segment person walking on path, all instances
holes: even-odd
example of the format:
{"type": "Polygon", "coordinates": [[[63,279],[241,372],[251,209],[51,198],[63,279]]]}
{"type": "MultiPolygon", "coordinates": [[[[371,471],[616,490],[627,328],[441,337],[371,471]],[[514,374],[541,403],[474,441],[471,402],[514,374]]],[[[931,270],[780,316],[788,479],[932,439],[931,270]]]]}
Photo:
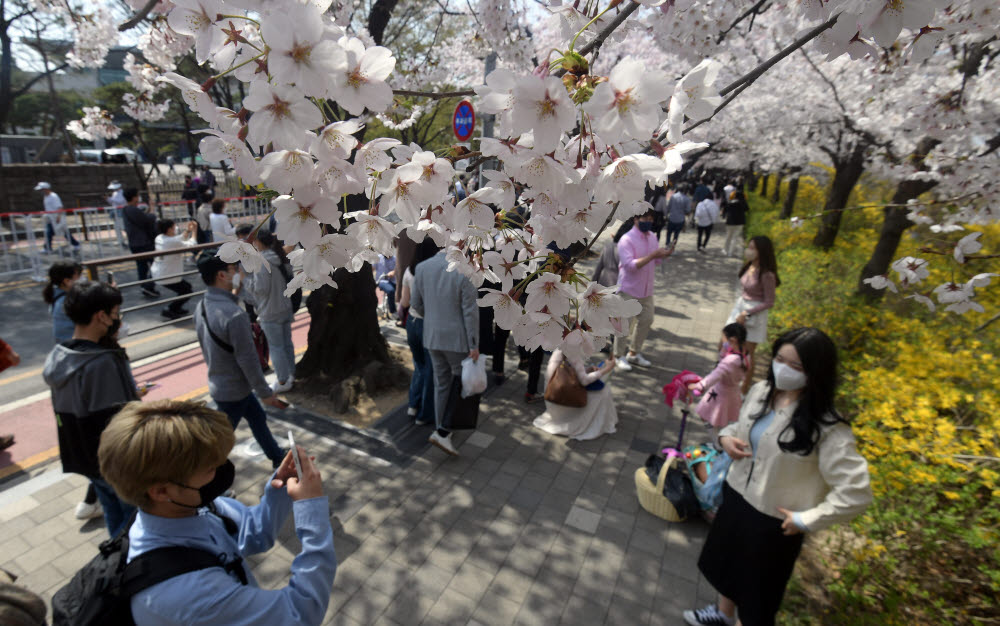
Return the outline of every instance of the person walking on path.
{"type": "Polygon", "coordinates": [[[328,500],[324,493],[321,475],[307,451],[298,446],[299,472],[290,452],[264,484],[259,503],[251,507],[223,495],[234,483],[235,467],[228,457],[234,445],[234,434],[224,415],[197,402],[164,400],[142,405],[129,405],[110,422],[100,444],[101,469],[124,498],[140,507],[128,534],[127,563],[157,549],[176,547],[199,549],[219,558],[218,565],[177,575],[135,594],[129,601],[134,623],[167,626],[278,624],[318,626],[325,616],[337,566],[328,500]],[[290,568],[290,582],[281,589],[261,589],[244,559],[271,549],[291,512],[301,547],[290,568]]]}
{"type": "Polygon", "coordinates": [[[674,192],[666,202],[665,212],[666,222],[666,235],[663,243],[668,246],[676,244],[683,229],[687,217],[691,212],[691,198],[685,192],[687,187],[682,185],[674,192]]]}
{"type": "Polygon", "coordinates": [[[723,214],[726,226],[726,240],[724,246],[724,252],[727,257],[737,253],[743,242],[743,231],[746,220],[748,205],[742,190],[734,189],[727,200],[723,207],[723,214]]]}
{"type": "Polygon", "coordinates": [[[743,403],[738,421],[723,429],[718,441],[733,460],[723,487],[723,499],[698,559],[699,570],[720,595],[718,605],[683,612],[684,621],[691,626],[732,626],[738,620],[748,626],[773,624],[805,535],[854,518],[869,506],[872,500],[867,462],[857,451],[849,423],[834,407],[837,377],[837,349],[826,333],[814,328],[798,328],[784,334],[774,342],[772,366],[767,379],[754,386],[743,403]]]}
{"type": "MultiPolygon", "coordinates": [[[[172,277],[170,282],[164,282],[163,286],[171,290],[178,296],[183,296],[192,293],[193,287],[188,281],[176,275],[184,273],[184,262],[181,253],[156,257],[152,262],[151,273],[153,278],[172,277]]],[[[183,233],[178,236],[175,222],[171,219],[163,219],[158,221],[157,226],[159,233],[155,240],[155,250],[164,251],[190,247],[195,244],[196,225],[195,221],[189,221],[183,233]]],[[[160,312],[162,316],[172,320],[188,315],[188,311],[183,308],[188,299],[174,300],[160,312]]]]}
{"type": "Polygon", "coordinates": [[[108,207],[107,211],[112,220],[112,227],[118,239],[119,244],[123,247],[127,247],[126,238],[127,237],[122,220],[122,210],[127,204],[124,195],[123,187],[121,183],[117,181],[112,181],[106,189],[112,193],[107,197],[108,207]]]}
{"type": "Polygon", "coordinates": [[[269,230],[261,228],[252,242],[254,247],[261,252],[270,269],[263,268],[241,279],[252,300],[257,319],[267,339],[271,358],[277,378],[276,384],[273,389],[275,393],[282,393],[291,389],[294,383],[295,363],[295,353],[292,338],[292,324],[294,313],[291,300],[283,294],[293,271],[281,243],[269,230]]]}
{"type": "Polygon", "coordinates": [[[66,313],[75,325],[73,336],[69,341],[56,345],[47,357],[43,371],[43,378],[51,390],[52,404],[56,419],[60,455],[64,472],[79,473],[89,478],[95,489],[103,511],[107,529],[113,538],[125,524],[135,509],[119,499],[114,490],[102,477],[99,469],[97,451],[101,434],[113,415],[128,403],[140,398],[125,351],[118,345],[116,337],[121,324],[120,306],[124,300],[116,287],[100,282],[79,282],[71,288],[65,298],[66,313]]]}
{"type": "Polygon", "coordinates": [[[424,318],[412,308],[412,298],[414,273],[419,265],[438,253],[437,244],[428,236],[417,247],[409,265],[404,272],[402,282],[400,307],[409,307],[406,323],[407,340],[413,360],[413,372],[409,388],[408,401],[408,415],[414,419],[417,425],[429,425],[435,423],[434,402],[434,375],[430,353],[424,345],[424,318]]]}
{"type": "Polygon", "coordinates": [[[743,325],[747,328],[746,350],[749,364],[742,387],[743,394],[749,390],[754,372],[756,346],[767,339],[768,310],[774,306],[776,289],[780,284],[773,244],[767,236],[758,236],[751,239],[745,251],[746,261],[738,274],[742,290],[727,320],[727,324],[736,322],[743,325]]]}
{"type": "MultiPolygon", "coordinates": [[[[138,206],[139,196],[138,189],[130,188],[124,191],[126,205],[123,210],[123,219],[128,238],[129,249],[134,254],[155,251],[156,225],[156,217],[149,207],[144,210],[138,206]]],[[[151,263],[150,259],[137,259],[136,264],[139,281],[149,280],[151,263]]],[[[143,294],[148,297],[155,298],[161,296],[153,283],[144,283],[141,288],[143,294]]]]}
{"type": "Polygon", "coordinates": [[[276,469],[285,454],[275,440],[267,424],[267,417],[260,401],[275,408],[284,409],[287,405],[276,396],[265,379],[254,345],[249,318],[233,294],[233,280],[236,273],[236,266],[223,261],[210,251],[205,251],[198,258],[198,269],[207,288],[204,298],[197,306],[194,315],[195,328],[201,349],[208,368],[209,394],[220,410],[227,414],[234,429],[242,418],[246,419],[255,439],[276,469]]]}
{"type": "Polygon", "coordinates": [[[718,205],[712,197],[707,197],[699,202],[695,210],[695,220],[697,228],[697,250],[703,253],[707,251],[707,246],[713,229],[713,225],[719,220],[720,214],[720,210],[718,205]]]}
{"type": "Polygon", "coordinates": [[[449,272],[446,251],[442,250],[416,267],[413,283],[410,304],[411,310],[424,319],[423,345],[429,350],[433,369],[435,385],[434,403],[436,431],[430,435],[429,441],[450,455],[457,456],[458,452],[452,441],[452,433],[444,426],[451,419],[446,413],[454,379],[461,376],[461,362],[467,356],[478,361],[479,312],[476,289],[468,278],[457,272],[449,272]]]}
{"type": "Polygon", "coordinates": [[[72,247],[74,254],[78,254],[80,250],[80,245],[69,230],[66,215],[63,211],[63,205],[59,196],[51,189],[51,185],[47,182],[38,182],[34,188],[35,191],[41,191],[43,195],[43,203],[45,214],[45,242],[44,249],[46,253],[52,253],[52,240],[56,234],[63,234],[72,247]]]}
{"type": "Polygon", "coordinates": [[[656,236],[652,232],[653,210],[634,218],[633,227],[621,237],[617,245],[619,261],[619,293],[626,299],[637,300],[641,306],[640,314],[630,321],[628,335],[616,336],[614,355],[620,357],[616,366],[623,371],[632,371],[632,364],[647,367],[652,364],[642,356],[641,350],[653,322],[655,306],[654,301],[655,266],[673,253],[673,248],[659,248],[656,236]]]}

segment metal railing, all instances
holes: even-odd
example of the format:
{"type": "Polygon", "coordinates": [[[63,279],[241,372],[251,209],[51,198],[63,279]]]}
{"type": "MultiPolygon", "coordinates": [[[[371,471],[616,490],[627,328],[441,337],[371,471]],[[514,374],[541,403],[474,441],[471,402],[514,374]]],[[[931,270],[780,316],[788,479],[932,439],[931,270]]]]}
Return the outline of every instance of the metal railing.
{"type": "MultiPolygon", "coordinates": [[[[92,261],[118,257],[127,245],[122,218],[121,209],[100,206],[63,209],[55,212],[40,211],[0,213],[0,280],[27,272],[37,282],[44,282],[48,266],[56,259],[65,258],[87,263],[92,261]],[[47,225],[57,216],[61,216],[62,227],[53,238],[53,249],[50,253],[45,247],[47,225]],[[80,245],[72,248],[63,232],[72,236],[80,245]]],[[[256,222],[270,212],[270,203],[255,196],[236,196],[223,198],[227,203],[227,216],[235,222],[256,222]]],[[[157,215],[161,218],[169,218],[179,222],[193,219],[197,203],[181,200],[172,200],[155,204],[157,215]]]]}
{"type": "MultiPolygon", "coordinates": [[[[101,268],[131,261],[150,260],[165,256],[196,253],[202,250],[215,249],[221,244],[215,242],[200,244],[167,250],[146,252],[95,260],[82,263],[89,278],[94,281],[99,280],[101,268]]],[[[145,303],[121,309],[121,315],[131,312],[191,299],[205,293],[205,288],[188,294],[153,300],[145,303]]],[[[119,290],[134,287],[141,287],[148,284],[157,282],[164,283],[190,275],[199,273],[197,269],[182,272],[159,277],[115,284],[119,290]]],[[[130,330],[130,336],[162,328],[193,319],[193,315],[187,315],[146,327],[130,330]]]]}

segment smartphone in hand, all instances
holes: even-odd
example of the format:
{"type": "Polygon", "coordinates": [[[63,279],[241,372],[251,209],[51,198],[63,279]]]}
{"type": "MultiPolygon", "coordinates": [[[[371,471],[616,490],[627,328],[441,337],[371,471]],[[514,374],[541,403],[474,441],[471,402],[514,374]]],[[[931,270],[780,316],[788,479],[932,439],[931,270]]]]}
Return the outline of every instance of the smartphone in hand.
{"type": "Polygon", "coordinates": [[[289,430],[287,435],[289,444],[291,450],[297,477],[301,480],[302,473],[301,470],[301,463],[297,447],[291,430],[289,430]]]}

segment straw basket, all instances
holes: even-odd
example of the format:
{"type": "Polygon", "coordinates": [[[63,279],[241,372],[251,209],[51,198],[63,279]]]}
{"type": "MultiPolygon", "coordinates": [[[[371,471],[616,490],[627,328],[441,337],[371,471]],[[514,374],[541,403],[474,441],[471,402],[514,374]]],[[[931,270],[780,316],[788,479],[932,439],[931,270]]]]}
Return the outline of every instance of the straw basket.
{"type": "Polygon", "coordinates": [[[678,461],[677,457],[671,455],[664,461],[655,486],[650,480],[644,467],[638,468],[635,473],[635,480],[638,499],[641,506],[650,513],[671,522],[678,522],[682,521],[675,508],[663,493],[666,477],[669,469],[675,466],[678,461]]]}

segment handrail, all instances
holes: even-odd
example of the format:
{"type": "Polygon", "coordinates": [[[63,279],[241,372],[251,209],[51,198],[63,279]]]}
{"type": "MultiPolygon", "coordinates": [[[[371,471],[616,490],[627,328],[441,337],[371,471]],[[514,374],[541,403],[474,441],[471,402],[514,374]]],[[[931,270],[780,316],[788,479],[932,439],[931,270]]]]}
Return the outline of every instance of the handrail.
{"type": "MultiPolygon", "coordinates": [[[[222,244],[219,242],[211,242],[207,243],[166,250],[145,252],[106,258],[85,262],[82,264],[88,273],[90,280],[98,280],[98,269],[102,266],[129,261],[133,261],[153,259],[157,257],[178,254],[183,254],[203,250],[217,248],[222,244]]],[[[136,281],[128,285],[140,284],[143,282],[149,282],[161,279],[151,279],[144,281],[136,281]]]]}

